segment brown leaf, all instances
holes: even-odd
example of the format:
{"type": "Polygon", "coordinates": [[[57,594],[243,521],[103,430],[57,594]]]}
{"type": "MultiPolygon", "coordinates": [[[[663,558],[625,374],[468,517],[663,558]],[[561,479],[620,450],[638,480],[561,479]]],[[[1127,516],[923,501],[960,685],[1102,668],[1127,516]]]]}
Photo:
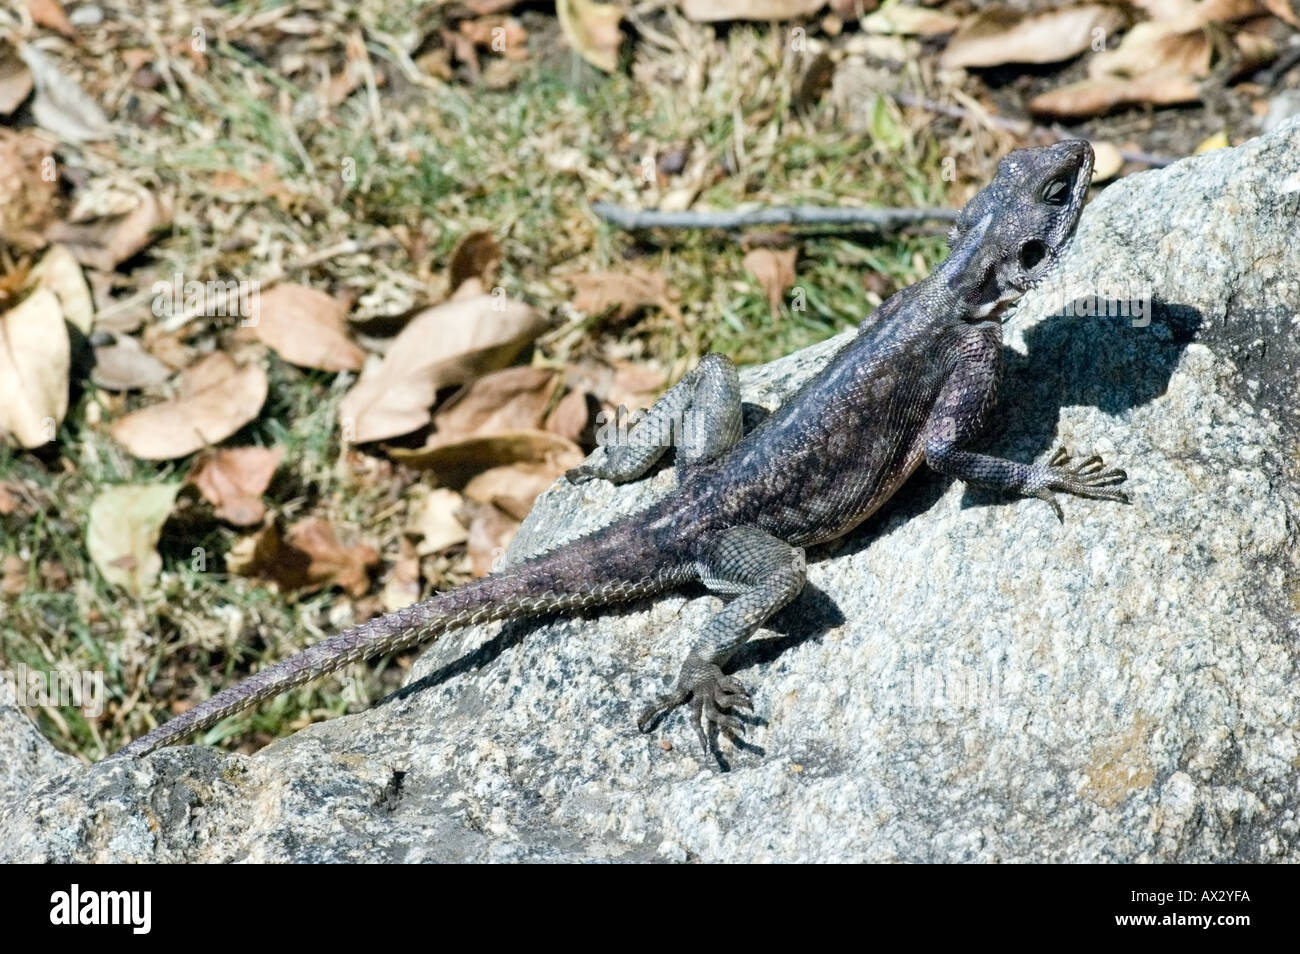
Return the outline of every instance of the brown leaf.
{"type": "Polygon", "coordinates": [[[0,593],[9,597],[14,597],[23,593],[27,586],[27,563],[15,554],[8,554],[0,563],[0,593]]]}
{"type": "Polygon", "coordinates": [[[346,321],[346,306],[330,295],[300,284],[284,283],[260,294],[255,314],[248,323],[253,334],[291,364],[328,371],[360,370],[364,364],[366,354],[348,337],[346,321]]]}
{"type": "Polygon", "coordinates": [[[514,519],[522,521],[531,509],[535,498],[548,488],[563,474],[567,467],[559,467],[551,463],[521,463],[490,468],[476,475],[465,484],[464,497],[477,502],[494,504],[514,519]]]}
{"type": "Polygon", "coordinates": [[[1071,58],[1089,49],[1096,29],[1109,34],[1125,25],[1125,17],[1118,8],[1097,4],[1084,4],[1032,15],[1009,9],[996,7],[984,10],[966,19],[951,39],[940,58],[942,68],[985,67],[1011,63],[1051,63],[1071,58]]]}
{"type": "Polygon", "coordinates": [[[11,434],[23,448],[39,447],[51,442],[67,410],[70,366],[70,344],[62,312],[57,297],[47,289],[39,289],[0,317],[0,435],[11,434]]]}
{"type": "Polygon", "coordinates": [[[421,556],[436,553],[467,540],[467,527],[458,519],[465,504],[461,494],[448,488],[436,488],[421,496],[412,504],[405,530],[406,533],[421,540],[417,550],[421,556]]]}
{"type": "Polygon", "coordinates": [[[70,38],[76,34],[72,25],[58,0],[27,0],[27,7],[32,20],[36,24],[56,31],[70,38]]]}
{"type": "Polygon", "coordinates": [[[589,63],[606,72],[613,72],[617,69],[619,51],[622,41],[620,26],[624,11],[615,3],[601,4],[586,0],[557,0],[556,7],[562,30],[570,46],[589,63]]]}
{"type": "Polygon", "coordinates": [[[237,526],[253,526],[261,523],[266,509],[261,496],[269,484],[283,456],[283,448],[241,447],[218,450],[196,461],[186,478],[187,482],[193,483],[213,506],[216,517],[237,526]]]}
{"type": "Polygon", "coordinates": [[[402,435],[428,424],[431,418],[430,409],[439,388],[468,382],[484,373],[509,364],[544,327],[545,321],[532,307],[494,295],[483,295],[437,306],[418,313],[394,339],[382,363],[370,373],[364,375],[340,403],[339,415],[347,440],[358,444],[402,435]]]}
{"type": "Polygon", "coordinates": [[[520,366],[493,372],[472,383],[435,414],[433,420],[439,437],[458,433],[463,435],[542,428],[545,413],[559,384],[559,375],[550,369],[520,366]]]}
{"type": "Polygon", "coordinates": [[[1185,77],[1151,74],[1131,79],[1107,78],[1094,78],[1082,80],[1039,95],[1029,102],[1029,109],[1035,114],[1065,117],[1085,117],[1105,112],[1117,106],[1129,103],[1145,103],[1160,105],[1193,102],[1199,100],[1199,86],[1196,81],[1185,77]]]}
{"type": "Polygon", "coordinates": [[[545,428],[579,444],[588,431],[592,420],[591,399],[585,391],[575,389],[565,395],[546,419],[545,428]]]}
{"type": "Polygon", "coordinates": [[[454,293],[467,279],[476,278],[480,280],[484,289],[491,287],[494,283],[496,270],[500,261],[500,250],[492,233],[488,231],[473,231],[462,236],[452,251],[448,268],[449,282],[449,291],[454,293]]]}
{"type": "Polygon", "coordinates": [[[381,601],[386,612],[393,612],[411,605],[418,601],[420,593],[420,564],[419,557],[413,545],[405,538],[399,542],[400,556],[394,563],[392,571],[385,583],[381,595],[381,601]]]}
{"type": "Polygon", "coordinates": [[[91,379],[97,386],[108,390],[125,391],[153,387],[167,380],[172,374],[171,369],[143,348],[137,339],[119,334],[112,344],[94,347],[95,365],[91,373],[91,379]]]}
{"type": "Polygon", "coordinates": [[[442,439],[437,435],[424,447],[414,450],[393,448],[390,453],[394,459],[408,466],[431,471],[440,484],[460,488],[477,473],[493,467],[523,463],[543,463],[559,471],[577,465],[584,457],[581,450],[569,440],[548,431],[531,430],[476,436],[453,435],[442,439]]]}
{"type": "Polygon", "coordinates": [[[940,10],[898,3],[883,8],[863,18],[860,22],[861,28],[868,33],[910,36],[936,36],[952,32],[958,28],[961,22],[958,17],[940,10]]]}
{"type": "Polygon", "coordinates": [[[617,309],[617,320],[626,320],[645,307],[658,307],[678,323],[682,323],[682,315],[674,300],[679,294],[668,286],[665,276],[657,270],[636,268],[628,272],[596,272],[571,275],[566,278],[574,287],[573,307],[592,316],[599,316],[612,309],[617,309]]]}
{"type": "Polygon", "coordinates": [[[486,576],[494,570],[504,556],[507,548],[518,528],[519,523],[491,504],[478,506],[469,529],[467,549],[474,575],[479,577],[486,576]]]}
{"type": "Polygon", "coordinates": [[[1128,78],[1146,75],[1174,75],[1184,77],[1204,78],[1209,75],[1213,48],[1208,36],[1199,26],[1187,32],[1172,31],[1165,23],[1145,22],[1136,25],[1126,34],[1117,48],[1099,53],[1090,60],[1088,67],[1089,77],[1102,78],[1111,76],[1128,78]]]}
{"type": "Polygon", "coordinates": [[[58,185],[53,156],[44,141],[24,131],[14,132],[0,126],[0,233],[6,241],[18,245],[20,249],[34,250],[45,245],[45,233],[54,216],[58,185]]]}
{"type": "Polygon", "coordinates": [[[151,193],[145,193],[134,210],[124,215],[86,225],[59,223],[49,231],[50,241],[60,241],[68,245],[77,259],[84,265],[104,271],[111,271],[119,264],[139,252],[151,242],[156,231],[171,223],[171,205],[169,200],[160,200],[151,193]]]}
{"type": "Polygon", "coordinates": [[[9,116],[30,95],[33,88],[33,78],[30,70],[21,59],[12,44],[0,40],[0,116],[9,116]]]}
{"type": "Polygon", "coordinates": [[[182,397],[187,397],[219,384],[237,372],[237,363],[224,351],[214,351],[182,370],[179,382],[179,392],[182,397]]]}
{"type": "Polygon", "coordinates": [[[795,283],[795,262],[799,249],[776,250],[765,248],[756,248],[745,254],[744,266],[753,274],[768,297],[770,310],[774,315],[780,312],[785,293],[795,283]]]}
{"type": "Polygon", "coordinates": [[[346,547],[339,542],[330,523],[322,518],[306,518],[293,525],[283,537],[274,523],[242,541],[228,554],[227,565],[231,571],[243,575],[263,578],[274,582],[287,591],[298,590],[315,591],[332,584],[338,585],[355,598],[363,595],[370,589],[369,569],[379,563],[379,555],[374,548],[364,545],[346,547]]]}
{"type": "Polygon", "coordinates": [[[17,501],[8,484],[0,482],[0,516],[6,516],[14,512],[17,507],[17,501]]]}
{"type": "Polygon", "coordinates": [[[680,5],[683,13],[688,19],[698,22],[712,22],[736,20],[755,21],[774,21],[795,19],[813,14],[825,6],[826,0],[681,0],[680,5]]]}
{"type": "Polygon", "coordinates": [[[133,412],[115,422],[111,429],[112,436],[133,455],[141,459],[160,460],[182,457],[225,439],[257,417],[267,396],[268,384],[265,372],[254,363],[232,374],[189,393],[170,400],[133,412]]]}

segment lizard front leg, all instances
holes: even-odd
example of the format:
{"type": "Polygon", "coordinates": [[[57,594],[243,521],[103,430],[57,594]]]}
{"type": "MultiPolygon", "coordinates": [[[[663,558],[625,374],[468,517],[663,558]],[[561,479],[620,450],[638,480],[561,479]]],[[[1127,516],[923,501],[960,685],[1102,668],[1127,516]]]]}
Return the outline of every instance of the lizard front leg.
{"type": "Polygon", "coordinates": [[[755,527],[737,527],[721,532],[715,541],[705,546],[703,557],[696,562],[703,583],[716,592],[735,596],[733,600],[709,622],[683,663],[675,689],[645,711],[638,720],[640,731],[647,732],[663,714],[688,701],[693,709],[693,721],[703,749],[709,751],[707,730],[714,726],[734,734],[743,731],[743,723],[727,710],[736,707],[752,708],[749,697],[740,681],[723,674],[720,667],[747,641],[760,626],[802,591],[806,577],[805,552],[755,527]]]}
{"type": "Polygon", "coordinates": [[[626,436],[626,441],[604,442],[605,460],[585,464],[570,470],[566,476],[575,483],[597,478],[623,483],[638,479],[660,458],[669,446],[677,446],[678,463],[693,463],[711,459],[732,447],[740,439],[743,422],[738,374],[731,360],[719,354],[707,354],[698,365],[660,398],[626,436]]]}
{"type": "Polygon", "coordinates": [[[1128,478],[1124,470],[1105,467],[1101,457],[1093,454],[1072,467],[1065,448],[1058,448],[1048,462],[1029,465],[961,449],[963,445],[978,428],[991,397],[991,388],[996,380],[996,371],[983,363],[961,360],[944,385],[926,424],[925,437],[925,459],[930,468],[946,475],[1039,498],[1049,503],[1060,521],[1064,522],[1064,514],[1053,493],[1060,492],[1087,498],[1129,503],[1128,495],[1116,486],[1128,478]]]}

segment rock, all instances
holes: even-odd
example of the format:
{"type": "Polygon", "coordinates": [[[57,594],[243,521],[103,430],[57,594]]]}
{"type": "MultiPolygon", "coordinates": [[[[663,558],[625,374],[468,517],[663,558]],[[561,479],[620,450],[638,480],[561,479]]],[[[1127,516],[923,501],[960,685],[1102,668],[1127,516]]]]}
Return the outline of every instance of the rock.
{"type": "MultiPolygon", "coordinates": [[[[370,711],[312,726],[250,758],[194,747],[166,750],[140,762],[74,766],[24,755],[45,773],[0,811],[0,857],[10,861],[453,860],[1300,861],[1300,657],[1300,390],[1297,386],[1300,259],[1294,228],[1300,209],[1300,123],[1292,121],[1268,136],[1115,183],[1090,206],[1057,281],[1026,296],[1008,326],[1008,369],[997,423],[984,446],[1023,461],[1047,456],[1058,442],[1127,467],[1132,506],[1065,498],[1064,526],[1041,501],[1005,498],[923,473],[849,540],[812,552],[808,591],[735,660],[763,718],[744,750],[722,743],[728,773],[705,760],[680,714],[646,737],[634,729],[633,713],[667,687],[693,635],[719,604],[696,590],[586,619],[489,627],[452,634],[422,655],[409,688],[370,711]],[[1080,317],[1091,291],[1140,301],[1129,317],[1080,317]]],[[[671,488],[671,470],[639,486],[555,486],[542,497],[514,543],[513,557],[593,528],[671,488]]],[[[748,399],[770,406],[819,366],[842,338],[745,374],[748,399]]]]}

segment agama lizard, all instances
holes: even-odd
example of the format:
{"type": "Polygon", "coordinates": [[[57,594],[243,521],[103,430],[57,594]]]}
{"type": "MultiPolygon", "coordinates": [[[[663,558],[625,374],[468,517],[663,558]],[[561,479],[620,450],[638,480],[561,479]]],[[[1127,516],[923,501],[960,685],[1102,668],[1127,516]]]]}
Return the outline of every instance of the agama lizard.
{"type": "Polygon", "coordinates": [[[1090,182],[1093,154],[1086,141],[1066,141],[1011,153],[1001,160],[994,179],[963,208],[949,235],[950,253],[930,276],[885,300],[821,372],[745,436],[737,370],[727,357],[711,353],[656,402],[625,442],[569,473],[569,479],[626,482],[642,477],[664,453],[664,424],[689,418],[691,439],[676,446],[677,490],[663,500],[566,545],[336,635],[249,677],[122,748],[118,755],[139,756],[188,736],[244,708],[358,660],[403,649],[450,629],[495,620],[574,611],[641,598],[694,581],[733,599],[707,624],[682,665],[675,688],[639,717],[642,732],[678,705],[689,704],[700,741],[709,751],[708,732],[740,733],[744,726],[733,710],[753,707],[743,684],[720,669],[766,620],[798,595],[805,583],[805,547],[845,535],[880,507],[922,462],[942,474],[1046,499],[1063,520],[1054,492],[1124,502],[1124,473],[1093,456],[1071,467],[1063,450],[1046,463],[1027,465],[966,449],[989,416],[1001,370],[1001,315],[1006,306],[1048,273],[1073,235],[1090,182]]]}

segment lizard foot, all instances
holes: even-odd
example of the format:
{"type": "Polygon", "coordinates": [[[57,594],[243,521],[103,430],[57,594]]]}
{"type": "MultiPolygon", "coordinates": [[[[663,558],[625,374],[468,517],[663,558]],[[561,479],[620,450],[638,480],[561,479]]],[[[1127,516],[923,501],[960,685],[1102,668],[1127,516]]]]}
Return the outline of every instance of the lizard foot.
{"type": "Polygon", "coordinates": [[[642,713],[638,720],[638,729],[647,733],[663,715],[680,705],[689,702],[693,715],[692,720],[702,747],[707,755],[711,751],[708,741],[708,730],[714,727],[734,736],[744,734],[744,723],[728,710],[739,707],[753,710],[752,702],[740,680],[723,674],[718,666],[689,659],[684,665],[676,688],[642,713]]]}
{"type": "Polygon", "coordinates": [[[1059,447],[1048,464],[1039,466],[1040,475],[1028,493],[1045,501],[1052,506],[1059,520],[1064,523],[1064,514],[1053,492],[1061,492],[1091,499],[1102,499],[1125,503],[1129,502],[1128,494],[1114,486],[1128,479],[1126,472],[1118,468],[1106,468],[1100,456],[1092,455],[1073,466],[1069,466],[1070,456],[1064,447],[1059,447]]]}

